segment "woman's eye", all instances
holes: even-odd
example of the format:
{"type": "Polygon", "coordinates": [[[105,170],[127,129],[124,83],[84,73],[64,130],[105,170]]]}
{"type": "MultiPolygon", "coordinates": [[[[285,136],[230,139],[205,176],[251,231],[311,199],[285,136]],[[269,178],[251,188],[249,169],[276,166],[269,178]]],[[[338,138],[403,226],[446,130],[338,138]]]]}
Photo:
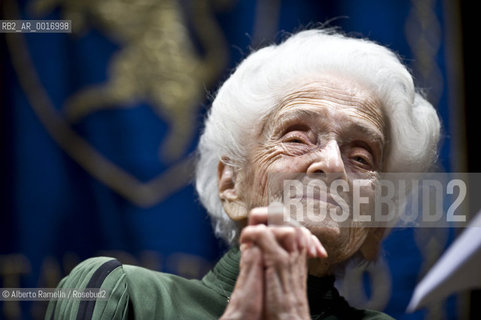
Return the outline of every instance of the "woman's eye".
{"type": "Polygon", "coordinates": [[[367,164],[368,164],[367,160],[364,158],[360,156],[356,156],[355,158],[354,156],[354,161],[356,161],[360,163],[367,164]]]}
{"type": "Polygon", "coordinates": [[[295,136],[293,137],[289,137],[284,140],[284,142],[293,143],[305,143],[305,140],[299,137],[295,137],[295,136]]]}
{"type": "Polygon", "coordinates": [[[369,149],[363,146],[356,145],[351,147],[350,147],[347,152],[348,152],[350,161],[356,166],[364,170],[373,170],[375,167],[375,163],[374,156],[370,151],[369,149]]]}
{"type": "Polygon", "coordinates": [[[311,144],[311,142],[308,136],[305,135],[307,134],[297,132],[295,133],[289,133],[284,136],[282,140],[284,143],[299,144],[303,144],[308,145],[306,144],[311,144]]]}
{"type": "Polygon", "coordinates": [[[309,132],[310,128],[307,125],[303,124],[298,124],[298,123],[290,126],[285,130],[281,136],[283,138],[281,138],[283,143],[304,144],[309,144],[310,142],[309,132]]]}
{"type": "Polygon", "coordinates": [[[364,155],[355,155],[350,159],[360,166],[365,169],[371,169],[372,167],[372,162],[370,158],[364,155]]]}

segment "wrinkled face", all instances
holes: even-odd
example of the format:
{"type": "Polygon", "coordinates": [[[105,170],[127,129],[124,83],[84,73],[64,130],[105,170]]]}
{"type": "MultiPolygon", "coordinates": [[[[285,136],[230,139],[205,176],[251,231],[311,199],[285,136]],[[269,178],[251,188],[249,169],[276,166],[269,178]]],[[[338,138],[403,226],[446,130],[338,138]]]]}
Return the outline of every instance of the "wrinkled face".
{"type": "MultiPolygon", "coordinates": [[[[364,179],[373,186],[377,180],[383,157],[384,137],[384,120],[380,103],[367,88],[352,80],[339,77],[326,77],[305,84],[285,97],[280,105],[260,126],[257,137],[249,155],[249,162],[244,171],[242,187],[247,209],[268,205],[272,189],[283,189],[283,182],[270,179],[273,173],[285,173],[324,174],[327,180],[334,176],[338,179],[344,180],[351,188],[343,197],[351,208],[352,206],[352,184],[354,179],[364,179]]],[[[305,217],[301,222],[319,238],[328,251],[330,265],[334,265],[345,260],[354,254],[363,244],[370,229],[353,222],[342,223],[329,219],[329,215],[320,223],[305,217]]],[[[324,207],[340,210],[338,205],[328,196],[328,201],[324,203],[324,207]]],[[[361,211],[370,210],[368,206],[360,206],[361,211]]],[[[302,201],[312,200],[304,196],[302,201]]]]}

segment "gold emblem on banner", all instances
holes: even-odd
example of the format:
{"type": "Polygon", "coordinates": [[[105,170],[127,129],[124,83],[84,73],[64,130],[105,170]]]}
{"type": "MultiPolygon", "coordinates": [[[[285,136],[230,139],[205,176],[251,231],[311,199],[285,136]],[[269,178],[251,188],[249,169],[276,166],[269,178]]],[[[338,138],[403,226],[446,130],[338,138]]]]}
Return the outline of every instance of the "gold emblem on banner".
{"type": "MultiPolygon", "coordinates": [[[[213,4],[208,0],[187,1],[188,6],[184,8],[175,0],[149,0],[133,1],[111,0],[100,1],[50,0],[38,0],[30,3],[30,10],[37,15],[46,15],[58,6],[62,11],[62,18],[72,20],[74,34],[80,34],[90,27],[95,27],[121,46],[111,59],[107,68],[108,77],[105,83],[85,88],[75,93],[67,100],[62,108],[56,108],[42,86],[29,55],[24,38],[21,34],[8,36],[8,44],[12,54],[12,60],[22,86],[34,110],[54,140],[76,161],[94,177],[137,205],[150,206],[161,201],[190,182],[193,166],[193,157],[184,155],[196,134],[198,111],[205,95],[205,90],[215,82],[226,66],[227,50],[223,35],[213,16],[213,4]],[[169,131],[160,148],[160,159],[171,165],[164,173],[148,182],[142,182],[107,158],[72,128],[72,124],[81,121],[88,115],[103,109],[136,107],[136,102],[147,102],[158,117],[167,123],[169,131]],[[187,20],[197,39],[203,53],[199,54],[187,25],[187,20]]],[[[18,16],[18,9],[12,1],[6,1],[6,11],[18,16]]]]}

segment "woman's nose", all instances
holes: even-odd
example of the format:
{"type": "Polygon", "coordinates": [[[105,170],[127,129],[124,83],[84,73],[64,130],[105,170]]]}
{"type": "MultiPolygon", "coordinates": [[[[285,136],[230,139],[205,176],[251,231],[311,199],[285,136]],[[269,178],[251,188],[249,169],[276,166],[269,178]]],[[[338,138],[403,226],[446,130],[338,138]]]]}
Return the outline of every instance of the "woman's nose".
{"type": "Polygon", "coordinates": [[[336,173],[337,176],[340,173],[345,174],[345,168],[340,149],[338,144],[336,140],[331,140],[321,149],[317,152],[314,157],[307,170],[307,174],[313,174],[317,173],[324,174],[331,174],[336,173]]]}

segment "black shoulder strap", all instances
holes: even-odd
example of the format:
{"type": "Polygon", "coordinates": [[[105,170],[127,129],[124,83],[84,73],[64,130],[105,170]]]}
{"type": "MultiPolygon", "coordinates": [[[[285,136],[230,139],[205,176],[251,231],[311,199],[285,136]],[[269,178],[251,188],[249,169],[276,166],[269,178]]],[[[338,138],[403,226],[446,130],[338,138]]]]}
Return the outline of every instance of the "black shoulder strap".
{"type": "MultiPolygon", "coordinates": [[[[99,267],[94,273],[87,284],[86,288],[100,288],[102,284],[108,275],[115,269],[122,265],[119,261],[115,259],[106,262],[99,267]]],[[[96,301],[94,300],[82,300],[79,305],[79,308],[77,314],[77,320],[90,320],[92,317],[96,301]]]]}

